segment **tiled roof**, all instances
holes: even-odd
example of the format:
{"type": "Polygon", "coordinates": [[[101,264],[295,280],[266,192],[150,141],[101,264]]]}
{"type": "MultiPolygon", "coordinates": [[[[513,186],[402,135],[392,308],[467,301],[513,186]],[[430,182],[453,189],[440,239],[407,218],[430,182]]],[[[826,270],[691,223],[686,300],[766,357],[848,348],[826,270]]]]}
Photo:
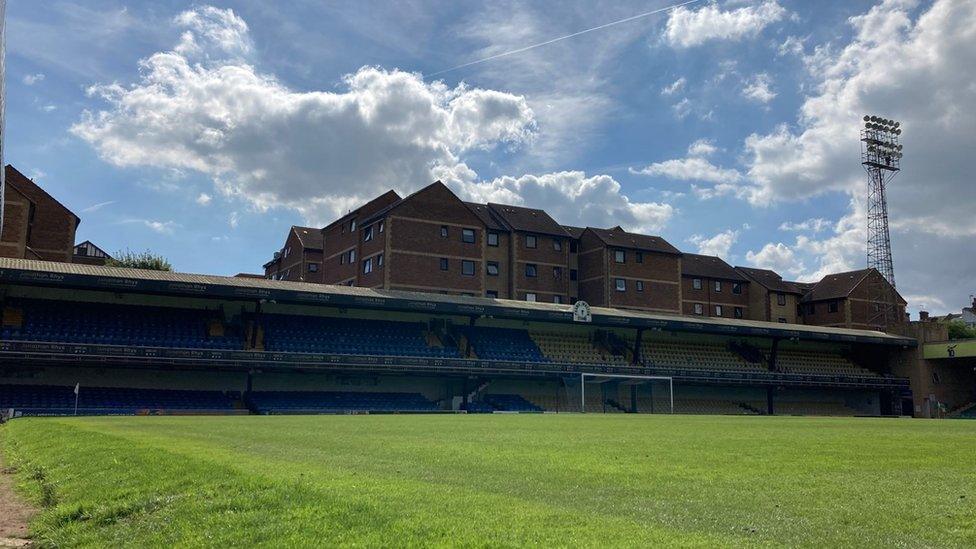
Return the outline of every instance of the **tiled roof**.
{"type": "Polygon", "coordinates": [[[463,202],[485,225],[488,229],[500,231],[506,230],[506,228],[495,218],[487,204],[483,204],[470,202],[463,202]]]}
{"type": "Polygon", "coordinates": [[[579,239],[585,229],[586,228],[571,226],[563,225],[563,229],[568,233],[575,239],[579,239]]]}
{"type": "Polygon", "coordinates": [[[324,245],[322,231],[319,229],[308,227],[296,226],[292,226],[292,231],[294,231],[302,246],[306,249],[322,250],[324,245]]]}
{"type": "Polygon", "coordinates": [[[748,281],[748,279],[719,257],[685,253],[682,257],[682,274],[690,276],[737,281],[748,281]]]}
{"type": "Polygon", "coordinates": [[[844,298],[848,296],[855,289],[857,285],[871,273],[872,269],[861,269],[861,270],[825,275],[822,280],[813,286],[803,299],[804,302],[844,298]]]}
{"type": "Polygon", "coordinates": [[[751,280],[761,285],[771,291],[801,295],[803,294],[805,290],[800,283],[784,281],[780,275],[771,270],[737,266],[734,268],[751,280]]]}
{"type": "Polygon", "coordinates": [[[512,230],[516,231],[566,237],[571,236],[544,210],[500,204],[490,203],[487,205],[497,217],[512,230]]]}
{"type": "Polygon", "coordinates": [[[678,255],[682,255],[681,252],[661,237],[627,232],[618,226],[611,229],[603,229],[588,227],[587,230],[589,230],[608,246],[630,248],[644,251],[648,251],[678,255]]]}

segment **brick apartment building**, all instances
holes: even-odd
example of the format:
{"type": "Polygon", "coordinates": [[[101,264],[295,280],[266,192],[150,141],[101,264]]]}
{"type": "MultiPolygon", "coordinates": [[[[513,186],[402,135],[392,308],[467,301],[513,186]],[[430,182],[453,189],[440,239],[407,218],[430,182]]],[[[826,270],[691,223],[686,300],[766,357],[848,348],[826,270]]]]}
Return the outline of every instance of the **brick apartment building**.
{"type": "Polygon", "coordinates": [[[34,259],[71,263],[73,258],[75,242],[75,234],[80,218],[46,192],[33,181],[8,164],[5,168],[6,183],[5,190],[2,235],[0,239],[0,256],[11,258],[34,259]]]}
{"type": "Polygon", "coordinates": [[[905,321],[905,310],[907,303],[876,269],[870,268],[854,271],[827,275],[804,294],[800,301],[803,320],[806,324],[860,329],[885,330],[885,322],[882,309],[884,302],[891,303],[890,317],[889,322],[901,323],[905,321]]]}
{"type": "Polygon", "coordinates": [[[436,182],[404,198],[390,190],[321,229],[292,226],[281,250],[264,267],[267,278],[400,290],[454,294],[567,304],[581,299],[593,305],[664,313],[862,328],[879,327],[871,322],[877,299],[893,300],[896,320],[903,319],[905,301],[891,288],[879,293],[877,280],[867,269],[862,277],[849,272],[811,284],[785,281],[775,271],[732,266],[718,257],[683,253],[661,237],[628,232],[619,227],[607,228],[562,226],[544,210],[501,204],[464,202],[442,183],[436,182]],[[833,301],[843,313],[838,316],[833,301]]]}
{"type": "Polygon", "coordinates": [[[682,257],[682,314],[691,315],[743,319],[754,319],[750,304],[750,281],[730,265],[718,257],[685,253],[682,257]]]}

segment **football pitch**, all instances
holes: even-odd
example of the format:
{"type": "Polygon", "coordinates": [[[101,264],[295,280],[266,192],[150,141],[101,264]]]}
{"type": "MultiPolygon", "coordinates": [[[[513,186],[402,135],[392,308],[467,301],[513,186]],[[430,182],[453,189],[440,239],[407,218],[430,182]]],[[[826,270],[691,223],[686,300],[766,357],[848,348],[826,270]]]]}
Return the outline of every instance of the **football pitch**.
{"type": "Polygon", "coordinates": [[[872,419],[564,414],[560,415],[163,417],[19,419],[0,428],[0,449],[15,468],[23,495],[43,509],[31,525],[32,536],[41,546],[336,546],[464,545],[469,546],[833,546],[976,547],[976,421],[944,421],[872,419]]]}

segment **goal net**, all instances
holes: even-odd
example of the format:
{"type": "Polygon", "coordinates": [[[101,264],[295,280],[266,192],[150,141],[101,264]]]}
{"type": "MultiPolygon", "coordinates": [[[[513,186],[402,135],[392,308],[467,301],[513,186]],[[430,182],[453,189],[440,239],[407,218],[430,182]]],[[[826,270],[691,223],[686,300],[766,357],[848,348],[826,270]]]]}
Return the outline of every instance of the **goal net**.
{"type": "Polygon", "coordinates": [[[564,378],[564,410],[574,412],[607,413],[674,413],[674,390],[673,377],[666,376],[583,373],[578,375],[564,378]]]}

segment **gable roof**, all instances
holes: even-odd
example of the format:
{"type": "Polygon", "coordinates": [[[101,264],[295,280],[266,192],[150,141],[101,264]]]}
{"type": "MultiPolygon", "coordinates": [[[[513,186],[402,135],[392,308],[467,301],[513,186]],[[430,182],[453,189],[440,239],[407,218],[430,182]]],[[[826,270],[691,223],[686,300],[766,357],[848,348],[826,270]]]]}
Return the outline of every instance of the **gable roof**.
{"type": "Polygon", "coordinates": [[[815,284],[803,298],[803,302],[817,301],[842,298],[846,298],[874,269],[864,269],[826,275],[819,282],[815,284]]]}
{"type": "Polygon", "coordinates": [[[7,164],[5,167],[5,184],[11,185],[19,192],[29,199],[28,195],[24,189],[30,189],[38,192],[50,199],[58,207],[75,218],[75,224],[76,228],[80,224],[81,220],[77,215],[55,198],[44,190],[44,189],[11,165],[7,164]]]}
{"type": "Polygon", "coordinates": [[[748,282],[748,279],[719,257],[704,255],[684,253],[682,257],[682,275],[737,281],[748,282]]]}
{"type": "MultiPolygon", "coordinates": [[[[367,224],[373,220],[377,219],[390,210],[399,204],[405,199],[401,197],[392,189],[367,202],[361,206],[345,214],[326,226],[326,228],[331,227],[351,216],[356,215],[361,213],[365,213],[367,217],[359,222],[360,226],[367,224]]],[[[412,193],[409,197],[417,193],[412,193]]]]}
{"type": "Polygon", "coordinates": [[[86,257],[103,257],[108,259],[112,259],[110,255],[98,246],[93,243],[89,240],[86,240],[82,242],[75,245],[73,251],[73,255],[79,255],[79,249],[84,247],[87,249],[94,249],[96,255],[85,254],[86,257]],[[101,256],[98,255],[100,252],[101,256]]]}
{"type": "Polygon", "coordinates": [[[583,232],[584,232],[585,228],[565,225],[563,225],[563,229],[568,233],[575,239],[579,239],[583,232]]]}
{"type": "Polygon", "coordinates": [[[523,232],[544,234],[555,236],[566,237],[570,236],[564,228],[560,225],[544,210],[492,203],[488,203],[488,207],[510,230],[523,232]]]}
{"type": "MultiPolygon", "coordinates": [[[[438,180],[404,197],[398,199],[370,214],[359,222],[359,226],[364,226],[374,222],[386,216],[393,210],[399,207],[419,195],[437,188],[441,188],[452,195],[460,202],[460,199],[445,185],[439,180],[438,180]]],[[[375,199],[366,205],[368,206],[380,199],[375,199]]],[[[397,196],[393,191],[389,191],[384,197],[391,193],[397,196]]],[[[359,211],[366,209],[366,206],[356,210],[359,211]]]]}
{"type": "Polygon", "coordinates": [[[488,229],[502,231],[507,229],[492,213],[487,204],[483,204],[470,202],[463,202],[485,225],[488,229]]]}
{"type": "Polygon", "coordinates": [[[751,280],[759,284],[768,290],[783,293],[788,293],[802,295],[805,291],[801,283],[788,281],[784,281],[780,275],[773,270],[736,266],[735,269],[751,280]]]}
{"type": "Polygon", "coordinates": [[[324,246],[324,241],[321,229],[319,229],[308,227],[296,226],[292,226],[291,229],[295,234],[304,249],[322,250],[324,246]]]}
{"type": "Polygon", "coordinates": [[[675,255],[683,255],[680,251],[661,237],[627,232],[620,227],[618,226],[611,229],[601,229],[592,227],[588,227],[584,230],[592,233],[607,246],[630,248],[639,250],[670,254],[675,255]]]}

